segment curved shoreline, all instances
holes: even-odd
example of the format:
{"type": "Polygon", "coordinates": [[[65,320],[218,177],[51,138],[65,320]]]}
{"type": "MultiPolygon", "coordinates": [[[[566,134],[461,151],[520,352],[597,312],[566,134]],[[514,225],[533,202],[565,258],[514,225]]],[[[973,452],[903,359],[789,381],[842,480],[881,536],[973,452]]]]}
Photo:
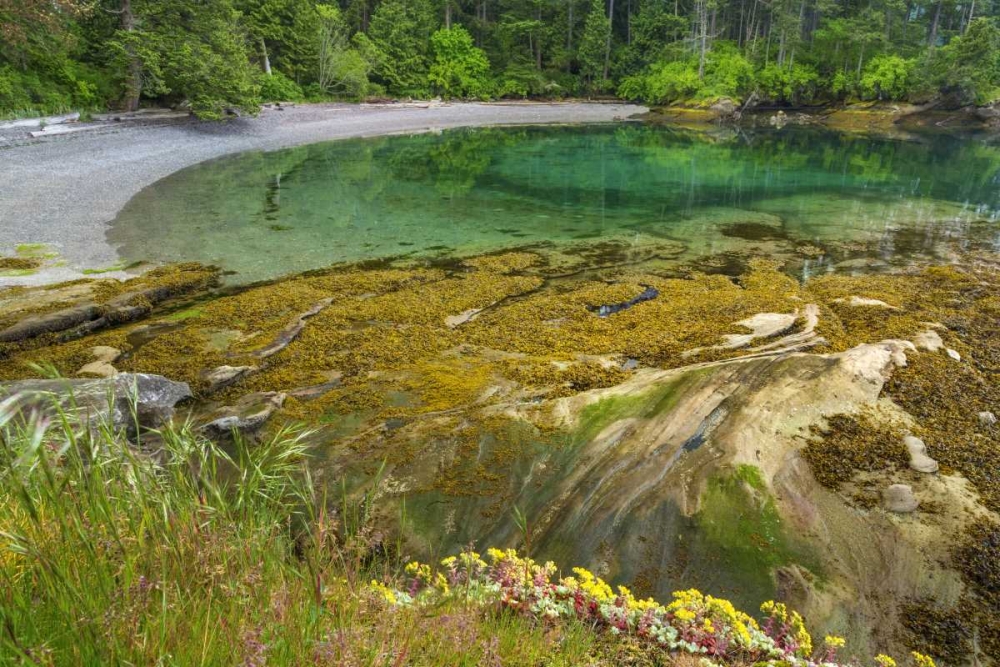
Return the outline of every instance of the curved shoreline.
{"type": "MultiPolygon", "coordinates": [[[[187,120],[156,125],[139,122],[128,122],[16,145],[0,152],[0,256],[11,255],[19,244],[44,244],[57,254],[64,265],[44,268],[31,275],[0,277],[0,287],[45,284],[83,277],[85,269],[100,270],[119,262],[118,252],[105,239],[107,226],[130,199],[143,188],[183,168],[224,155],[255,150],[266,151],[323,141],[476,126],[557,123],[602,122],[617,120],[645,111],[644,107],[625,104],[556,103],[482,104],[478,103],[436,104],[380,105],[322,104],[263,110],[261,116],[214,124],[187,120]]],[[[104,277],[124,275],[120,272],[107,272],[104,277]]]]}

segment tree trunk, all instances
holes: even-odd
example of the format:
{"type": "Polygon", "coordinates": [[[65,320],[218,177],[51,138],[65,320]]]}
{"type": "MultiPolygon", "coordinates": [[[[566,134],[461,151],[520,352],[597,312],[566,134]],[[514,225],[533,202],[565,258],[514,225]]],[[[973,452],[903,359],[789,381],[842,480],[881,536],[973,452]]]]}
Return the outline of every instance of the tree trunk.
{"type": "Polygon", "coordinates": [[[939,0],[936,9],[935,15],[933,20],[929,37],[928,44],[931,47],[935,47],[937,40],[937,35],[939,26],[943,0],[939,0]]]}
{"type": "Polygon", "coordinates": [[[261,63],[264,73],[268,76],[272,76],[272,70],[266,45],[265,40],[261,37],[259,41],[261,52],[261,63]]]}
{"type": "MultiPolygon", "coordinates": [[[[542,67],[542,42],[540,34],[536,39],[536,44],[537,48],[536,53],[536,68],[541,71],[542,67]]],[[[540,25],[542,22],[542,11],[540,3],[537,8],[536,19],[540,25]]]]}
{"type": "Polygon", "coordinates": [[[610,62],[610,54],[612,41],[613,29],[614,0],[610,0],[608,16],[609,23],[607,37],[605,59],[602,79],[607,80],[608,78],[610,62]]]}
{"type": "Polygon", "coordinates": [[[450,30],[452,21],[452,11],[451,0],[445,0],[445,28],[450,30]]]}
{"type": "Polygon", "coordinates": [[[707,51],[708,25],[707,0],[700,0],[698,5],[700,28],[700,44],[699,67],[698,74],[700,80],[704,78],[707,51]]]}
{"type": "Polygon", "coordinates": [[[975,0],[972,0],[969,11],[968,18],[966,22],[963,30],[963,34],[966,32],[974,17],[975,5],[975,0]]]}
{"type": "Polygon", "coordinates": [[[566,47],[568,51],[572,51],[574,20],[574,8],[575,0],[568,0],[568,11],[567,34],[567,38],[566,47]]]}
{"type": "MultiPolygon", "coordinates": [[[[124,110],[130,112],[138,110],[142,88],[142,67],[131,41],[127,44],[126,51],[128,59],[128,65],[126,77],[126,88],[123,103],[124,110]]],[[[135,19],[132,9],[131,0],[121,0],[121,29],[127,33],[133,33],[135,29],[135,19]]]]}

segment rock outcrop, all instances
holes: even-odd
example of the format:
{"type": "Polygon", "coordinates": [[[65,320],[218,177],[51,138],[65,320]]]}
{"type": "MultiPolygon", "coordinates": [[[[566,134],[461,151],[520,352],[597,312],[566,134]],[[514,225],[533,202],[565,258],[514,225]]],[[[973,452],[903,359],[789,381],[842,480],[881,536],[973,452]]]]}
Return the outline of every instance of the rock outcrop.
{"type": "Polygon", "coordinates": [[[157,375],[122,373],[109,378],[95,379],[69,379],[29,380],[0,383],[0,397],[6,397],[9,402],[6,407],[26,419],[35,414],[53,417],[60,411],[79,419],[80,423],[95,428],[105,425],[134,432],[136,427],[150,429],[157,428],[171,421],[177,404],[192,396],[189,386],[157,375]]]}

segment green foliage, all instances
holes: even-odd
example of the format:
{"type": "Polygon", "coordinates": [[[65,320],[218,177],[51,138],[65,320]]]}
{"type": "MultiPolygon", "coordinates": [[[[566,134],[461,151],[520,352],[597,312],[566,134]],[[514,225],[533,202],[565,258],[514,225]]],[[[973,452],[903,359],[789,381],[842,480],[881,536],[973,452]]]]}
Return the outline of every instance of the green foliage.
{"type": "Polygon", "coordinates": [[[859,84],[861,94],[864,99],[891,100],[901,100],[906,96],[916,61],[905,59],[895,55],[880,55],[869,61],[865,68],[859,84]]]}
{"type": "Polygon", "coordinates": [[[434,29],[434,20],[428,0],[384,0],[373,15],[368,36],[375,55],[372,60],[373,78],[387,88],[403,94],[419,96],[425,94],[429,61],[430,37],[434,29]]]}
{"type": "Polygon", "coordinates": [[[653,104],[666,104],[684,101],[708,101],[724,97],[739,101],[753,89],[755,79],[753,65],[732,46],[721,42],[707,55],[704,78],[698,76],[698,64],[696,60],[689,59],[653,64],[645,74],[627,78],[619,88],[619,95],[629,99],[640,99],[653,104]]]}
{"type": "Polygon", "coordinates": [[[783,67],[770,63],[756,73],[757,90],[765,101],[795,104],[807,104],[814,101],[820,81],[819,73],[810,66],[797,64],[790,67],[783,67]]]}
{"type": "Polygon", "coordinates": [[[316,86],[320,95],[342,95],[354,99],[360,99],[370,92],[369,74],[378,57],[377,50],[363,34],[356,35],[355,46],[349,45],[347,27],[338,8],[332,6],[322,5],[317,7],[321,18],[318,34],[318,79],[316,86]]]}
{"type": "Polygon", "coordinates": [[[754,87],[754,67],[733,44],[726,42],[716,42],[707,58],[704,79],[705,85],[699,96],[708,98],[717,97],[728,97],[738,101],[742,100],[754,87]]]}
{"type": "Polygon", "coordinates": [[[431,47],[434,59],[429,72],[428,79],[433,90],[446,97],[460,97],[487,98],[491,95],[493,87],[490,75],[490,65],[485,53],[474,45],[472,37],[464,28],[457,26],[450,29],[441,29],[431,36],[431,47]]]}
{"type": "Polygon", "coordinates": [[[260,95],[261,99],[266,102],[285,101],[298,101],[304,99],[304,94],[302,88],[297,84],[279,71],[275,70],[270,76],[264,75],[259,77],[260,95]]]}
{"type": "Polygon", "coordinates": [[[1000,30],[992,20],[981,18],[973,21],[965,35],[956,38],[932,56],[930,65],[934,79],[943,93],[954,98],[956,102],[963,104],[986,104],[1000,98],[1000,30]]]}
{"type": "Polygon", "coordinates": [[[590,12],[587,17],[578,54],[579,65],[581,74],[591,88],[601,88],[602,84],[606,46],[612,27],[605,12],[604,0],[592,0],[590,12]]]}

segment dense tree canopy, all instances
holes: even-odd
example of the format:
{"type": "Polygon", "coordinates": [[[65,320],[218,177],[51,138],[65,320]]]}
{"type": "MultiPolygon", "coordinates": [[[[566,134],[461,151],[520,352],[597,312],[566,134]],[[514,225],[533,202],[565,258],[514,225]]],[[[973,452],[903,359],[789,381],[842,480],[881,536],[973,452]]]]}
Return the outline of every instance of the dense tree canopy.
{"type": "Polygon", "coordinates": [[[855,99],[927,101],[937,99],[949,105],[984,104],[1000,97],[1000,8],[989,0],[495,0],[0,0],[0,111],[7,114],[112,106],[130,109],[146,101],[188,106],[205,117],[256,109],[263,99],[382,96],[504,97],[612,94],[653,103],[708,102],[723,96],[741,102],[802,105],[855,99]]]}

